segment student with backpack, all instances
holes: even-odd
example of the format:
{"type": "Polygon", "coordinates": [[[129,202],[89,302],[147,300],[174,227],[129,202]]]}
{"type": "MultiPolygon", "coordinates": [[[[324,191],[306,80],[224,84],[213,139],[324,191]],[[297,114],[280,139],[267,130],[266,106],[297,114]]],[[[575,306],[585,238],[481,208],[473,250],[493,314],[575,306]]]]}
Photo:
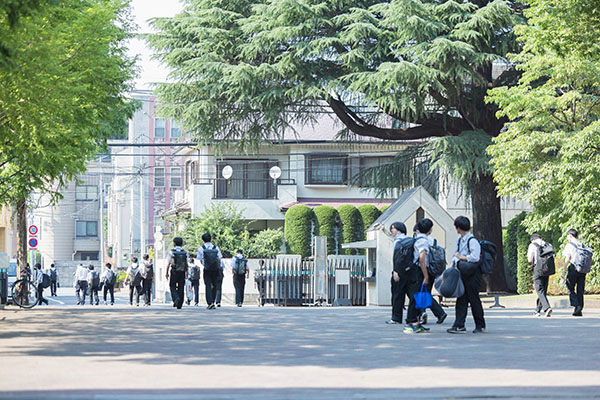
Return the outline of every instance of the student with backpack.
{"type": "Polygon", "coordinates": [[[76,291],[77,305],[85,305],[85,300],[87,296],[88,282],[88,270],[81,263],[79,263],[75,272],[74,282],[74,286],[76,291]],[[81,296],[79,295],[81,291],[81,296]]]}
{"type": "Polygon", "coordinates": [[[216,307],[217,292],[219,281],[221,278],[220,265],[222,257],[221,251],[218,247],[211,243],[212,238],[209,233],[204,233],[202,237],[204,244],[198,249],[196,258],[204,267],[205,294],[207,305],[207,309],[215,309],[216,307]]]}
{"type": "Polygon", "coordinates": [[[246,280],[249,276],[248,259],[243,256],[243,250],[238,248],[237,252],[232,261],[232,268],[233,282],[236,294],[235,299],[237,307],[242,307],[243,302],[244,298],[244,292],[246,280]]]}
{"type": "Polygon", "coordinates": [[[112,270],[112,266],[109,262],[105,264],[106,270],[103,275],[102,279],[103,287],[103,295],[104,305],[107,305],[107,293],[110,293],[111,303],[109,304],[114,305],[114,289],[116,282],[117,274],[112,270]]]}
{"type": "Polygon", "coordinates": [[[470,304],[473,317],[475,321],[475,328],[473,333],[484,333],[486,327],[483,309],[479,293],[482,277],[481,262],[481,246],[479,241],[474,237],[470,231],[471,227],[469,219],[464,216],[460,216],[455,219],[454,224],[456,231],[459,235],[453,261],[457,266],[461,273],[461,278],[464,285],[464,294],[457,299],[455,308],[456,312],[455,320],[452,327],[447,330],[448,333],[457,334],[461,334],[466,333],[465,323],[469,304],[470,304]]]}
{"type": "Polygon", "coordinates": [[[149,259],[149,255],[146,254],[143,256],[143,260],[141,268],[142,282],[142,292],[144,295],[144,306],[151,306],[152,288],[154,280],[154,275],[153,262],[149,259]]]}
{"type": "Polygon", "coordinates": [[[133,295],[135,290],[136,296],[136,306],[139,306],[140,298],[142,291],[141,283],[143,279],[140,266],[137,257],[132,257],[131,264],[127,271],[125,282],[126,285],[129,285],[129,305],[133,306],[133,295]]]}
{"type": "Polygon", "coordinates": [[[406,227],[404,223],[400,222],[393,222],[390,227],[390,231],[395,240],[392,260],[393,266],[391,281],[392,307],[392,318],[386,321],[387,324],[402,324],[403,315],[405,300],[406,296],[412,297],[412,290],[416,271],[416,267],[413,261],[413,253],[414,239],[410,237],[406,236],[406,227]]]}
{"type": "Polygon", "coordinates": [[[550,317],[552,313],[552,309],[547,298],[547,293],[549,277],[555,273],[555,253],[551,244],[544,241],[539,234],[535,233],[530,236],[530,244],[527,253],[527,258],[533,271],[533,283],[538,297],[536,301],[536,309],[533,315],[540,316],[543,311],[546,317],[550,317]]]}
{"type": "Polygon", "coordinates": [[[94,266],[90,264],[88,267],[88,284],[90,295],[90,305],[99,305],[99,299],[98,292],[100,288],[100,277],[98,272],[94,270],[94,266]],[[95,295],[95,301],[93,300],[95,295]]]}
{"type": "Polygon", "coordinates": [[[43,291],[45,288],[50,286],[50,277],[42,271],[40,262],[34,265],[34,274],[35,280],[37,284],[37,294],[38,304],[40,305],[44,304],[48,305],[48,300],[43,297],[43,291]]]}
{"type": "Polygon", "coordinates": [[[566,284],[569,294],[570,305],[574,307],[573,316],[582,317],[582,310],[584,306],[584,295],[586,274],[590,272],[592,263],[593,250],[581,243],[578,239],[578,231],[570,228],[567,232],[567,238],[568,242],[563,251],[564,260],[562,277],[565,278],[565,268],[566,266],[566,284]]]}
{"type": "Polygon", "coordinates": [[[171,295],[174,307],[181,309],[184,301],[185,283],[187,277],[189,261],[188,252],[182,249],[183,241],[182,237],[175,237],[173,240],[174,248],[169,251],[167,257],[167,266],[166,277],[169,282],[171,295]]]}
{"type": "Polygon", "coordinates": [[[51,264],[51,267],[49,271],[50,281],[51,296],[57,296],[57,288],[59,284],[58,281],[58,274],[56,269],[55,264],[51,264]]]}
{"type": "MultiPolygon", "coordinates": [[[[199,266],[195,264],[195,260],[194,257],[190,257],[189,276],[189,280],[191,283],[193,290],[193,295],[194,305],[197,306],[199,305],[199,286],[201,270],[199,266]]],[[[191,296],[188,299],[188,304],[190,304],[191,296]]]]}

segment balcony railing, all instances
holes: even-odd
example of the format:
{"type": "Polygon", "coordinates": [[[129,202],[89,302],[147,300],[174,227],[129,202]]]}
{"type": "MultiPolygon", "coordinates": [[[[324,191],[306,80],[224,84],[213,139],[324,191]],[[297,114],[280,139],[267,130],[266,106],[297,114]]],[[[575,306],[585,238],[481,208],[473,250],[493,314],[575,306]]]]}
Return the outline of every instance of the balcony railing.
{"type": "Polygon", "coordinates": [[[277,186],[278,182],[271,179],[230,179],[218,178],[213,180],[214,196],[215,199],[277,199],[277,186]]]}

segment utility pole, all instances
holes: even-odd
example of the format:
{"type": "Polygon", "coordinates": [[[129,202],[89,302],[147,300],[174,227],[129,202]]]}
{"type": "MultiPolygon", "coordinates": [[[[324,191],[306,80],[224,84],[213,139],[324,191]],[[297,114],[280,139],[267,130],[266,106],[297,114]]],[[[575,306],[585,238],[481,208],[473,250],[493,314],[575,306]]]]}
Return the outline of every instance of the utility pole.
{"type": "Polygon", "coordinates": [[[144,218],[145,214],[144,211],[145,207],[144,202],[144,184],[143,167],[143,163],[140,166],[140,261],[145,253],[145,223],[144,218]]]}
{"type": "Polygon", "coordinates": [[[104,252],[105,248],[104,243],[105,238],[104,237],[104,193],[103,176],[104,175],[100,174],[99,189],[99,224],[98,224],[100,231],[100,272],[104,268],[105,262],[105,256],[104,252]]]}

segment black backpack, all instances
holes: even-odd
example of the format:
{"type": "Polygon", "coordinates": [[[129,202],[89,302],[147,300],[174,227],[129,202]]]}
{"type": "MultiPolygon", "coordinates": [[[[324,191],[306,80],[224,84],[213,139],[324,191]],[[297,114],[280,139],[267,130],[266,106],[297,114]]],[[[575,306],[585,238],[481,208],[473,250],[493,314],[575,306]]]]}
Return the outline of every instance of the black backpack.
{"type": "Polygon", "coordinates": [[[550,243],[545,242],[544,245],[540,245],[537,243],[532,243],[537,247],[538,251],[538,256],[536,261],[535,270],[539,275],[544,277],[549,276],[555,274],[555,253],[553,247],[550,243]]]}
{"type": "Polygon", "coordinates": [[[395,243],[393,255],[393,270],[398,273],[399,276],[403,277],[409,275],[416,267],[413,261],[414,259],[414,245],[415,239],[408,237],[396,242],[395,243]]]}
{"type": "Polygon", "coordinates": [[[206,248],[204,244],[202,247],[203,251],[203,263],[206,270],[209,271],[215,272],[219,270],[218,250],[216,246],[211,249],[206,248]]]}
{"type": "Polygon", "coordinates": [[[92,289],[96,289],[99,287],[100,283],[100,278],[98,272],[94,271],[91,271],[91,283],[92,289]]]}
{"type": "Polygon", "coordinates": [[[429,273],[433,276],[438,276],[442,274],[446,268],[446,256],[445,249],[438,245],[437,239],[434,239],[434,243],[429,249],[427,256],[427,269],[429,273]]]}
{"type": "MultiPolygon", "coordinates": [[[[485,240],[479,241],[481,251],[480,256],[480,260],[479,265],[480,269],[483,274],[492,275],[495,265],[497,252],[495,243],[485,240]]],[[[478,240],[477,238],[473,237],[468,239],[467,246],[470,253],[470,241],[473,239],[478,240]]]]}
{"type": "Polygon", "coordinates": [[[114,286],[116,282],[116,278],[117,276],[115,272],[111,270],[108,271],[110,271],[110,275],[107,279],[105,283],[109,285],[114,286]]]}
{"type": "Polygon", "coordinates": [[[180,272],[184,272],[186,271],[188,267],[187,258],[187,252],[184,250],[179,250],[173,249],[172,252],[173,258],[172,263],[172,267],[174,271],[180,272]]]}
{"type": "Polygon", "coordinates": [[[235,273],[238,275],[245,275],[247,271],[247,264],[248,260],[245,258],[238,258],[236,257],[235,273]]]}
{"type": "Polygon", "coordinates": [[[193,265],[190,269],[190,275],[189,279],[193,281],[195,280],[199,280],[200,278],[200,269],[197,265],[193,265]]]}
{"type": "Polygon", "coordinates": [[[50,271],[50,276],[51,282],[56,282],[57,280],[57,271],[52,269],[50,271]]]}
{"type": "Polygon", "coordinates": [[[578,273],[588,273],[591,271],[591,267],[593,260],[593,250],[590,248],[582,244],[577,245],[572,242],[568,243],[572,245],[576,248],[576,254],[574,259],[570,260],[573,265],[578,273]]]}
{"type": "Polygon", "coordinates": [[[42,273],[42,281],[41,283],[43,288],[47,288],[49,287],[51,283],[51,279],[49,275],[45,273],[42,273]]]}
{"type": "Polygon", "coordinates": [[[153,265],[152,263],[144,263],[144,271],[143,275],[144,279],[153,279],[154,276],[153,265]]]}

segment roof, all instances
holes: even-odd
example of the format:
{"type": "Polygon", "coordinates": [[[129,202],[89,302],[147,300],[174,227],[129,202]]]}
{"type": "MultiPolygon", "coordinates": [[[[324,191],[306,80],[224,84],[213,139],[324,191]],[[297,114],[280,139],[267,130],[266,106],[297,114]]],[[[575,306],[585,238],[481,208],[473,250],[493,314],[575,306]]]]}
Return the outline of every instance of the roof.
{"type": "Polygon", "coordinates": [[[325,205],[336,208],[342,205],[352,205],[356,207],[367,204],[371,204],[377,207],[380,207],[392,204],[395,199],[372,199],[366,198],[362,199],[358,198],[298,198],[297,201],[285,204],[280,207],[280,211],[285,211],[296,205],[305,205],[311,208],[314,208],[318,206],[325,205]]]}
{"type": "Polygon", "coordinates": [[[393,202],[390,207],[377,218],[366,230],[370,230],[386,221],[390,215],[394,214],[397,209],[400,208],[403,203],[417,191],[421,186],[404,191],[398,199],[393,202]]]}

